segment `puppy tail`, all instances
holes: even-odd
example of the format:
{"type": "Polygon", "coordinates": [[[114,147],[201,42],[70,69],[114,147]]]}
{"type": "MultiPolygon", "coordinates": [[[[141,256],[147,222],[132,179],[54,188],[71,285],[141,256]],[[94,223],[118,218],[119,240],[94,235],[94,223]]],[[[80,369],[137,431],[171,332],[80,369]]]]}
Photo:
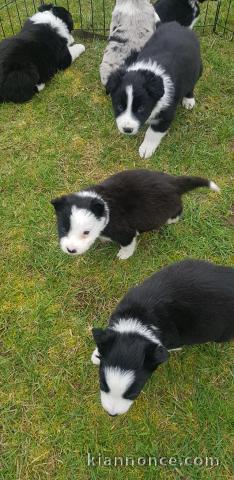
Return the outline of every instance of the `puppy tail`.
{"type": "Polygon", "coordinates": [[[0,96],[1,100],[7,102],[22,103],[27,101],[31,99],[36,92],[38,91],[36,85],[40,83],[39,78],[39,74],[36,68],[33,64],[29,63],[23,63],[20,65],[18,64],[11,67],[4,79],[4,81],[1,85],[0,90],[0,96]]]}
{"type": "Polygon", "coordinates": [[[216,192],[220,192],[220,189],[216,183],[207,179],[206,179],[199,177],[180,176],[175,179],[175,182],[178,189],[181,194],[183,194],[194,189],[201,187],[206,187],[216,192]]]}

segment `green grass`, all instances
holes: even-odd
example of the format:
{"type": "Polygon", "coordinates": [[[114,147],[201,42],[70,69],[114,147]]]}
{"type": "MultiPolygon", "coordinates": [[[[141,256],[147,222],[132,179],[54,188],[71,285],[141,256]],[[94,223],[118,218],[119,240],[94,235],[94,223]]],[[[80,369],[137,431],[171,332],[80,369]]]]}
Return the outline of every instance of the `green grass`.
{"type": "Polygon", "coordinates": [[[197,107],[191,113],[179,108],[175,122],[156,153],[147,161],[142,161],[137,154],[144,132],[132,138],[121,137],[116,128],[109,99],[100,86],[98,71],[104,44],[88,44],[86,53],[67,71],[57,75],[44,91],[27,104],[19,106],[9,104],[1,106],[0,136],[1,180],[1,276],[2,346],[1,368],[2,385],[0,402],[2,406],[1,459],[0,480],[149,479],[208,479],[231,479],[231,448],[230,443],[231,421],[231,346],[227,344],[198,346],[171,355],[170,361],[157,371],[127,415],[112,419],[100,408],[98,372],[89,361],[94,347],[90,327],[106,325],[109,315],[127,289],[162,267],[174,261],[188,257],[206,259],[225,265],[231,265],[231,213],[233,173],[231,131],[230,43],[215,36],[202,38],[204,74],[196,90],[197,107]],[[76,191],[117,171],[142,166],[178,174],[202,175],[217,182],[222,190],[220,195],[204,189],[184,196],[184,219],[176,225],[166,226],[159,232],[141,235],[136,253],[128,261],[120,262],[116,257],[118,248],[115,244],[104,245],[98,242],[86,255],[74,258],[63,255],[58,246],[54,214],[50,199],[62,193],[76,191]],[[86,456],[89,450],[93,455],[118,456],[219,457],[220,467],[214,468],[177,466],[159,467],[88,467],[86,456]]]}

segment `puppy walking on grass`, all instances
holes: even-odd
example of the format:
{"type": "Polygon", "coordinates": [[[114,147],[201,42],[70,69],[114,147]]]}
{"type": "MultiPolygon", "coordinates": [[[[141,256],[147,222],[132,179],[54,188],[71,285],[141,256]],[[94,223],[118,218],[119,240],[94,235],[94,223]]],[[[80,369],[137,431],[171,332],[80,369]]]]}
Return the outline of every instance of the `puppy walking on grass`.
{"type": "Polygon", "coordinates": [[[127,259],[133,255],[137,245],[136,239],[138,234],[146,231],[157,230],[163,225],[177,222],[181,216],[183,207],[181,198],[183,194],[199,187],[207,187],[217,192],[220,188],[213,182],[199,177],[173,176],[164,173],[143,169],[120,172],[108,178],[99,184],[91,186],[79,192],[54,199],[52,203],[56,211],[60,246],[65,253],[72,255],[85,253],[93,244],[98,237],[114,241],[121,246],[117,256],[122,260],[127,259]]]}

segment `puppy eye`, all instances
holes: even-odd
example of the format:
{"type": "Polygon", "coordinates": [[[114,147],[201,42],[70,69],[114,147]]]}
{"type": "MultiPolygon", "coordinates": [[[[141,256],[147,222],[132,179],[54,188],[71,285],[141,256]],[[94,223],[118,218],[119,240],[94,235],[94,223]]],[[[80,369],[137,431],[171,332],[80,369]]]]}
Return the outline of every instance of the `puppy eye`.
{"type": "Polygon", "coordinates": [[[124,109],[122,105],[120,104],[117,105],[117,110],[120,112],[122,112],[124,109]]]}
{"type": "Polygon", "coordinates": [[[91,232],[87,230],[82,233],[85,235],[87,235],[91,232]]]}
{"type": "Polygon", "coordinates": [[[142,113],[145,109],[143,105],[142,105],[138,107],[137,111],[138,113],[142,113]]]}

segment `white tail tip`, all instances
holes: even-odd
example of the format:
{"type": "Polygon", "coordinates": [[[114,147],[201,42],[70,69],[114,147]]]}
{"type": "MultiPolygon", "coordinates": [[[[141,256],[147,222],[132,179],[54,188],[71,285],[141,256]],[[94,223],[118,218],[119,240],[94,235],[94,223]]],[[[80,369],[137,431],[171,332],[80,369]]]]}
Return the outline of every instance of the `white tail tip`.
{"type": "Polygon", "coordinates": [[[212,181],[210,181],[209,184],[209,188],[214,191],[216,192],[220,192],[220,189],[216,183],[212,181]]]}

